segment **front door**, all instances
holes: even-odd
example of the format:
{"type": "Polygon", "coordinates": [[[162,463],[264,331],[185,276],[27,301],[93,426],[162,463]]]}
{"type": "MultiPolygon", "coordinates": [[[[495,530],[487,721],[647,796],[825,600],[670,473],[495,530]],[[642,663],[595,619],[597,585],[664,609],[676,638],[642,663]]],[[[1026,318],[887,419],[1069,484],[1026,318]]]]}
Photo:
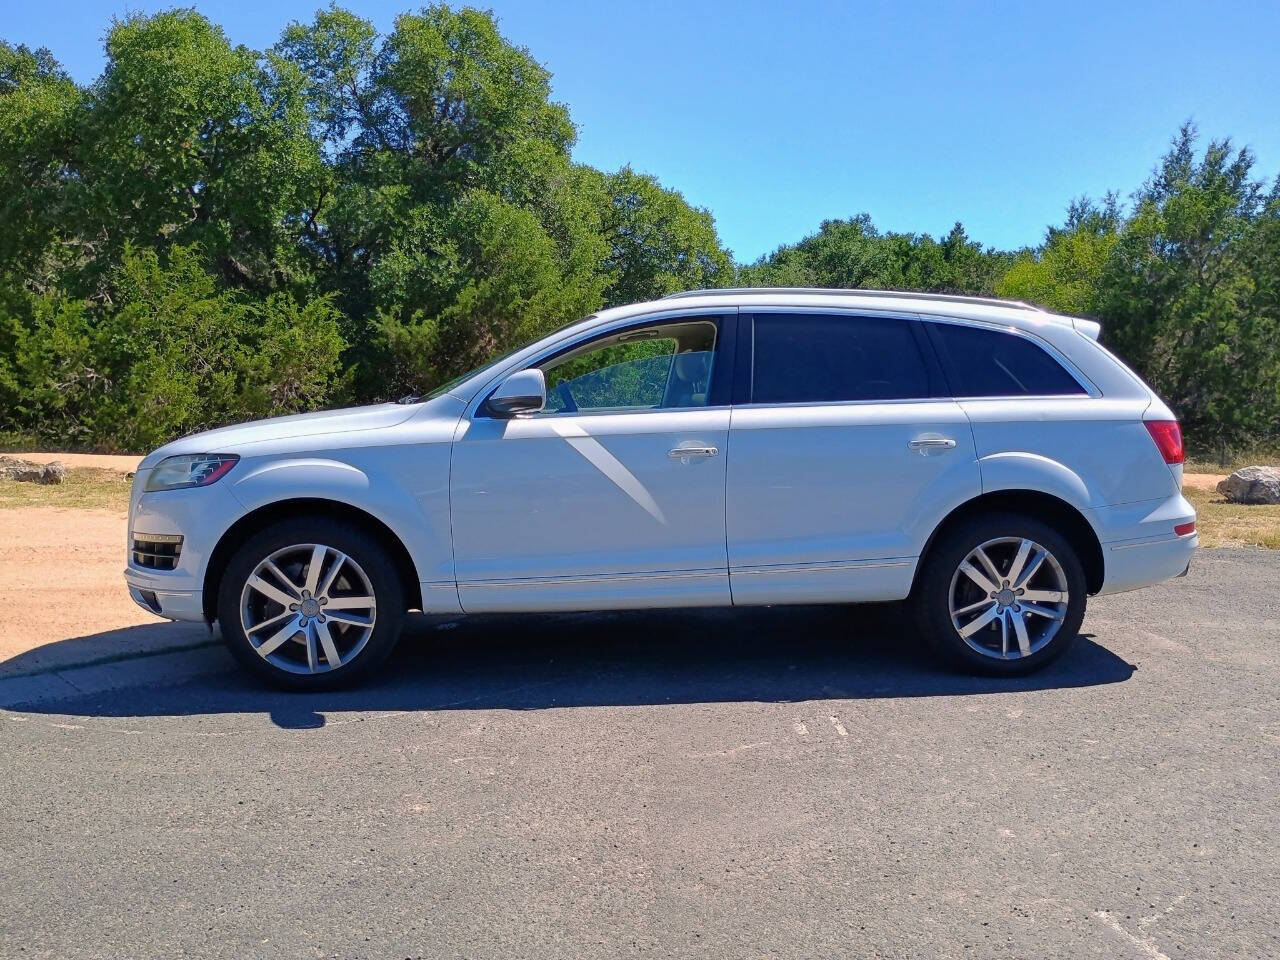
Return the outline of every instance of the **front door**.
{"type": "Polygon", "coordinates": [[[719,315],[627,323],[538,362],[548,381],[548,403],[541,413],[504,420],[486,414],[483,402],[455,441],[451,469],[451,511],[459,598],[465,611],[561,610],[729,604],[725,536],[725,472],[729,419],[727,384],[716,382],[732,369],[724,363],[726,321],[719,315]]]}

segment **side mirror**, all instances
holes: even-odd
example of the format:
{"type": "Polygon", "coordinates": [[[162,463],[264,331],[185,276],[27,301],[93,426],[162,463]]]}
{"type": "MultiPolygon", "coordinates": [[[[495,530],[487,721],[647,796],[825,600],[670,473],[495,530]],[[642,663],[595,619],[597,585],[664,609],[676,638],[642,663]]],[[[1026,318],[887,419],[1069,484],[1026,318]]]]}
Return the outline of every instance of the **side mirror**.
{"type": "Polygon", "coordinates": [[[543,370],[532,368],[513,373],[503,381],[487,401],[487,409],[497,417],[511,417],[521,413],[531,413],[542,409],[546,402],[546,385],[543,370]]]}

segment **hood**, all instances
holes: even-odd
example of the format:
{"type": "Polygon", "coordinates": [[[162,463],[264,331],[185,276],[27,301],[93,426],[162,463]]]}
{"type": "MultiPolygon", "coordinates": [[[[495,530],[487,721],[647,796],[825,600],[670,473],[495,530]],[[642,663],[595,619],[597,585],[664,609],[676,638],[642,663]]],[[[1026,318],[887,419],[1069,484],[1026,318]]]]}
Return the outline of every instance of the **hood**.
{"type": "Polygon", "coordinates": [[[148,469],[166,457],[181,454],[212,453],[238,453],[244,446],[265,441],[393,427],[415,415],[422,407],[418,404],[385,403],[374,405],[286,416],[238,424],[193,434],[170,443],[149,454],[141,463],[138,469],[148,469]]]}

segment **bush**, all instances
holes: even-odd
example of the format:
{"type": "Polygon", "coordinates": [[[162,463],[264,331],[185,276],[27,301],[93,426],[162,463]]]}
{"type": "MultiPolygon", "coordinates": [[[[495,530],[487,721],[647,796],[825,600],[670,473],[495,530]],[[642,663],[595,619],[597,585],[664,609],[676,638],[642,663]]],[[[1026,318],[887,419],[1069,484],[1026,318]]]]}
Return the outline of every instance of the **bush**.
{"type": "Polygon", "coordinates": [[[340,317],[328,296],[300,302],[281,292],[258,302],[220,287],[192,248],[174,247],[164,262],[155,251],[126,250],[113,284],[115,299],[107,305],[65,299],[55,294],[11,297],[3,319],[9,357],[0,369],[0,395],[5,401],[0,429],[26,433],[54,446],[128,450],[147,449],[185,433],[246,419],[315,408],[329,402],[340,387],[339,358],[345,345],[339,333],[340,317]]]}

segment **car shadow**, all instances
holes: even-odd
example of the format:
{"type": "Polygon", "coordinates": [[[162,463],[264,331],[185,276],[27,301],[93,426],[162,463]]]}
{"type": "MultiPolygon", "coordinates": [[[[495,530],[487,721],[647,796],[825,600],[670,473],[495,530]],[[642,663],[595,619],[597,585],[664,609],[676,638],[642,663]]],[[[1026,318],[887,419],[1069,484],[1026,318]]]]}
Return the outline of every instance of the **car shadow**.
{"type": "MultiPolygon", "coordinates": [[[[904,627],[902,608],[890,604],[864,607],[802,607],[474,617],[449,620],[416,615],[409,618],[402,643],[381,675],[359,689],[309,694],[285,693],[265,688],[237,669],[222,645],[200,627],[151,624],[68,641],[84,651],[98,644],[99,660],[86,668],[28,671],[25,687],[5,693],[0,682],[0,706],[32,712],[112,717],[173,716],[226,713],[265,713],[280,727],[298,729],[324,726],[326,713],[368,711],[515,710],[755,701],[768,702],[972,695],[1101,685],[1126,681],[1136,668],[1084,634],[1063,658],[1038,673],[1022,678],[975,677],[940,669],[904,627]],[[109,671],[109,689],[84,692],[80,671],[109,671]],[[76,685],[33,693],[31,685],[44,677],[72,678],[76,685]],[[145,650],[145,634],[162,634],[168,644],[149,652],[116,654],[117,649],[145,650]]],[[[49,663],[49,647],[4,663],[0,677],[24,674],[24,658],[49,663]]]]}

